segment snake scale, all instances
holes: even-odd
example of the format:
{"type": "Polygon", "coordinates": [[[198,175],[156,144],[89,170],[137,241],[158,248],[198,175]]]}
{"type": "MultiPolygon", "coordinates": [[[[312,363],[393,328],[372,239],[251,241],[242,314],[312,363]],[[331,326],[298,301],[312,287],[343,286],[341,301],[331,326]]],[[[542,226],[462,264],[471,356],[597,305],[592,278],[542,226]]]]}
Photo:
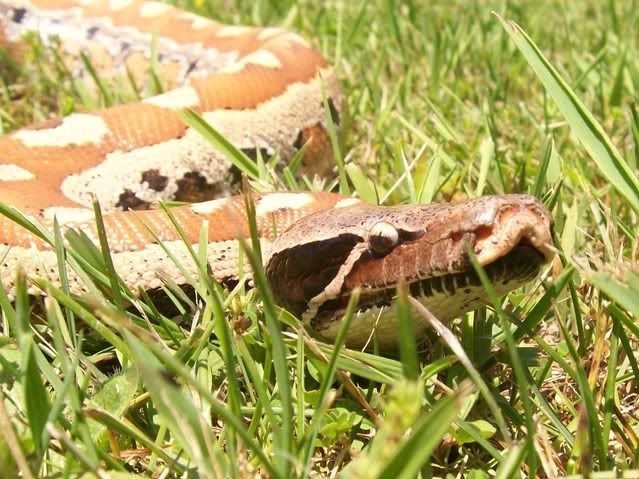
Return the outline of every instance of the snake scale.
{"type": "MultiPolygon", "coordinates": [[[[160,288],[164,276],[181,285],[187,281],[184,273],[197,273],[187,247],[164,211],[151,207],[163,199],[193,203],[170,210],[194,246],[205,221],[208,225],[207,253],[213,277],[222,282],[238,278],[238,234],[249,234],[244,198],[231,195],[238,185],[238,172],[224,156],[178,118],[177,109],[192,108],[249,156],[278,154],[286,163],[304,146],[303,172],[325,176],[332,169],[332,155],[322,98],[324,87],[333,121],[339,126],[344,99],[332,68],[303,37],[281,29],[224,25],[163,3],[132,0],[0,0],[0,44],[18,63],[27,49],[23,40],[27,32],[36,32],[45,44],[60,38],[64,63],[75,75],[86,75],[80,53],[87,52],[102,76],[125,76],[143,88],[154,48],[158,51],[156,71],[171,89],[157,96],[96,111],[76,113],[25,127],[0,138],[0,200],[49,229],[55,217],[67,229],[79,229],[98,245],[91,203],[95,194],[105,212],[104,223],[116,272],[132,290],[160,288]]],[[[375,330],[383,345],[391,345],[398,339],[392,304],[398,283],[407,283],[411,293],[444,321],[482,305],[483,291],[468,258],[466,246],[470,244],[501,295],[531,280],[552,256],[550,212],[535,198],[523,195],[488,196],[456,203],[381,207],[331,193],[277,192],[254,195],[256,217],[263,245],[266,273],[278,303],[298,315],[311,330],[328,339],[334,338],[352,290],[361,288],[358,311],[347,336],[351,345],[363,345],[375,330]]],[[[56,254],[51,246],[8,218],[0,217],[0,279],[11,296],[18,264],[31,277],[45,275],[59,285],[56,254]]],[[[80,275],[69,269],[68,280],[73,294],[87,290],[80,275]]],[[[28,284],[30,294],[43,294],[33,283],[28,284]]],[[[417,323],[418,334],[427,326],[417,323]]]]}

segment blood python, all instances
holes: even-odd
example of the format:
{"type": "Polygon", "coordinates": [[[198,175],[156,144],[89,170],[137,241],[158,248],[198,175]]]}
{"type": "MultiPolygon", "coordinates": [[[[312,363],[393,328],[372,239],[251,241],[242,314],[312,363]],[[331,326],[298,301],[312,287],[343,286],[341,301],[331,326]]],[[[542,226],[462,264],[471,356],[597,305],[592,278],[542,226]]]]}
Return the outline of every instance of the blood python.
{"type": "MultiPolygon", "coordinates": [[[[101,202],[108,241],[116,271],[131,290],[160,288],[163,275],[180,285],[197,272],[186,242],[196,246],[203,224],[208,223],[207,256],[213,276],[223,282],[238,277],[238,234],[249,234],[243,197],[227,197],[237,186],[237,170],[219,152],[180,120],[177,109],[192,108],[249,156],[279,154],[284,163],[305,146],[303,169],[309,174],[329,172],[332,160],[322,96],[323,87],[334,123],[339,124],[343,98],[331,67],[301,36],[280,29],[224,25],[162,3],[133,0],[0,0],[0,45],[18,61],[23,57],[25,32],[36,31],[44,43],[59,36],[65,64],[77,76],[87,73],[79,52],[87,52],[102,76],[118,74],[143,87],[151,61],[149,51],[158,50],[156,71],[172,90],[145,100],[38,123],[0,138],[0,200],[49,229],[55,217],[67,229],[79,229],[98,245],[91,203],[94,194],[101,202]],[[170,199],[194,203],[170,209],[188,239],[184,242],[165,211],[151,208],[157,201],[170,199]]],[[[276,192],[254,195],[256,220],[263,245],[266,274],[279,303],[300,317],[313,331],[327,338],[334,338],[352,290],[361,288],[359,310],[349,332],[349,343],[361,346],[375,329],[383,344],[392,344],[397,337],[392,304],[398,283],[404,283],[439,319],[451,319],[482,304],[483,291],[466,254],[470,244],[501,295],[532,279],[551,256],[551,215],[537,199],[522,195],[491,196],[450,204],[380,207],[330,193],[276,192]]],[[[18,264],[32,277],[46,276],[59,285],[56,253],[52,246],[9,219],[0,216],[0,275],[3,287],[12,295],[18,264]]],[[[68,279],[73,294],[86,291],[85,278],[69,268],[68,279]]],[[[42,294],[31,282],[29,293],[42,294]]]]}

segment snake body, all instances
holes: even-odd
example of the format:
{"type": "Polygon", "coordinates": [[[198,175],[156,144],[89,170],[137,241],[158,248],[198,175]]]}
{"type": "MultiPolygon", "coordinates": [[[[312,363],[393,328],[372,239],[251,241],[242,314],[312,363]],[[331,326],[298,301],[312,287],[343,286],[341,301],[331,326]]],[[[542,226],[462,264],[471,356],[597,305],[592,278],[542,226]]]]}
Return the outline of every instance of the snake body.
{"type": "MultiPolygon", "coordinates": [[[[203,226],[208,229],[207,256],[213,276],[222,282],[238,278],[238,235],[249,233],[243,197],[227,197],[237,186],[237,172],[219,152],[179,120],[176,109],[193,108],[248,155],[278,153],[285,163],[304,146],[304,170],[308,173],[327,174],[332,160],[322,96],[323,87],[334,123],[339,124],[343,98],[331,66],[301,36],[279,29],[223,25],[162,3],[133,0],[0,0],[0,43],[13,57],[20,58],[25,32],[37,30],[44,43],[54,35],[61,37],[65,63],[80,76],[85,71],[77,53],[89,51],[104,73],[122,72],[140,84],[149,66],[152,47],[159,51],[157,70],[173,89],[145,100],[38,123],[0,138],[0,200],[49,229],[55,217],[67,229],[80,230],[97,245],[98,240],[91,207],[92,195],[100,199],[109,246],[117,273],[132,291],[159,288],[166,276],[179,285],[198,272],[189,251],[189,243],[197,247],[203,226]],[[164,210],[147,209],[157,201],[172,199],[195,203],[170,209],[186,238],[182,238],[164,210]]],[[[335,337],[341,316],[354,288],[362,289],[359,310],[349,332],[349,343],[362,346],[376,330],[383,344],[393,344],[397,337],[392,305],[397,285],[403,283],[441,319],[450,319],[482,303],[482,288],[470,265],[466,247],[471,246],[493,280],[499,293],[510,291],[534,277],[551,255],[551,215],[537,199],[522,195],[491,196],[452,204],[383,208],[331,193],[275,192],[254,195],[255,213],[262,242],[267,276],[279,303],[299,316],[314,331],[327,338],[335,337]]],[[[0,275],[3,287],[12,295],[18,264],[32,277],[46,275],[58,285],[57,256],[51,244],[7,218],[0,217],[0,275]]],[[[86,291],[85,278],[70,269],[67,277],[72,293],[86,291]]],[[[33,283],[28,292],[42,294],[33,283]]]]}

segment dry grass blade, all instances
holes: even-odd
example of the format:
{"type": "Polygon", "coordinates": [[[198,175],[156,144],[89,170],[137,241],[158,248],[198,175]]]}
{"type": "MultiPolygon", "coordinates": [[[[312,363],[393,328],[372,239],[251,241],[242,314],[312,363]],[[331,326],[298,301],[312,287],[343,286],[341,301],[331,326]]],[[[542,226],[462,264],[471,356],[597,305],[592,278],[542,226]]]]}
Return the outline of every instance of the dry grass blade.
{"type": "Polygon", "coordinates": [[[510,447],[514,444],[504,418],[498,405],[484,380],[469,358],[456,336],[438,319],[424,306],[414,297],[409,296],[409,301],[416,312],[424,318],[437,333],[456,356],[460,362],[466,369],[480,391],[484,399],[489,406],[499,426],[501,434],[510,447]]]}

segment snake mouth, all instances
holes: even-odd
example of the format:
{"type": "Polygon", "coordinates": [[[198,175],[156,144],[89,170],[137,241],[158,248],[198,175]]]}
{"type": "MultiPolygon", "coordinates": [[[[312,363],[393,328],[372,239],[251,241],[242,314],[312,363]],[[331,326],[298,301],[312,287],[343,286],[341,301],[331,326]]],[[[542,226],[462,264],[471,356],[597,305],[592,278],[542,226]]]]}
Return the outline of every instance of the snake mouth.
{"type": "MultiPolygon", "coordinates": [[[[409,293],[423,303],[434,307],[432,312],[440,319],[445,320],[453,319],[486,303],[487,298],[479,276],[472,267],[466,271],[449,273],[415,280],[407,283],[409,293]],[[437,301],[445,302],[439,305],[437,301]]],[[[524,238],[506,254],[482,266],[497,294],[503,295],[521,286],[536,276],[547,261],[547,255],[529,243],[524,238]]],[[[396,285],[381,289],[362,290],[356,311],[356,316],[378,314],[385,309],[391,309],[397,296],[396,285]]],[[[345,295],[328,300],[319,307],[311,323],[314,329],[320,331],[329,327],[338,318],[342,317],[346,310],[350,296],[345,295]]]]}

